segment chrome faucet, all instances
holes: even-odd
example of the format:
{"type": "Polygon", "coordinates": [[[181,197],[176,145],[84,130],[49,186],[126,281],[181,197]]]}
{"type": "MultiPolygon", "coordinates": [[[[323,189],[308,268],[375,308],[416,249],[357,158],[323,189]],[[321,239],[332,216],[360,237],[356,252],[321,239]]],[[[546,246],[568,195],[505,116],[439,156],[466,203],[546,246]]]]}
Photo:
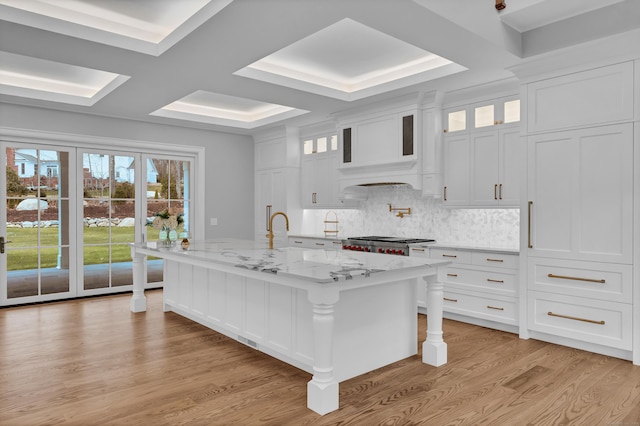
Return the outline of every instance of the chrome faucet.
{"type": "Polygon", "coordinates": [[[273,241],[274,237],[273,230],[273,223],[274,217],[278,215],[282,215],[285,219],[286,223],[286,230],[289,231],[289,220],[287,216],[284,212],[279,211],[272,214],[269,221],[269,232],[266,236],[269,240],[269,249],[273,249],[273,241]]]}

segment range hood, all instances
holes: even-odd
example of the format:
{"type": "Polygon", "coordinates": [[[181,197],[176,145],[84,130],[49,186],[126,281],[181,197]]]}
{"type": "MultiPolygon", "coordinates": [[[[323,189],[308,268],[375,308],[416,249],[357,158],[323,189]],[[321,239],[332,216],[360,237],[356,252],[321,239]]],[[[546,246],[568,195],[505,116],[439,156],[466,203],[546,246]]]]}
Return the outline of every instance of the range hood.
{"type": "Polygon", "coordinates": [[[339,180],[341,197],[345,199],[367,199],[369,189],[384,186],[408,186],[420,190],[422,187],[422,177],[419,173],[419,169],[417,161],[407,161],[399,163],[399,162],[366,166],[342,168],[338,169],[341,175],[339,180]]]}

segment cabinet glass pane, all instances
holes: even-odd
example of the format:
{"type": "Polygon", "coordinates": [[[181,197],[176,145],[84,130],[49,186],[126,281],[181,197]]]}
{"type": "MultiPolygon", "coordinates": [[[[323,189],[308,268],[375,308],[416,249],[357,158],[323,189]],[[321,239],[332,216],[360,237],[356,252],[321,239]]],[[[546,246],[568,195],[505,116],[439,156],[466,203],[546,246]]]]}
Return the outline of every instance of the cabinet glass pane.
{"type": "Polygon", "coordinates": [[[464,130],[466,129],[466,110],[452,112],[448,114],[448,132],[452,132],[464,130]]]}
{"type": "Polygon", "coordinates": [[[338,140],[337,135],[333,135],[331,136],[330,145],[330,150],[333,151],[337,151],[338,147],[338,140]]]}
{"type": "Polygon", "coordinates": [[[475,108],[475,128],[484,127],[494,125],[494,105],[485,105],[487,106],[479,107],[475,108]]]}
{"type": "Polygon", "coordinates": [[[509,123],[516,122],[520,121],[520,100],[515,100],[511,101],[504,102],[504,123],[509,123]]]}
{"type": "Polygon", "coordinates": [[[313,153],[313,140],[305,140],[303,143],[303,153],[304,155],[308,155],[313,153]]]}
{"type": "Polygon", "coordinates": [[[326,152],[327,150],[327,137],[322,137],[317,139],[317,152],[319,153],[326,152]]]}

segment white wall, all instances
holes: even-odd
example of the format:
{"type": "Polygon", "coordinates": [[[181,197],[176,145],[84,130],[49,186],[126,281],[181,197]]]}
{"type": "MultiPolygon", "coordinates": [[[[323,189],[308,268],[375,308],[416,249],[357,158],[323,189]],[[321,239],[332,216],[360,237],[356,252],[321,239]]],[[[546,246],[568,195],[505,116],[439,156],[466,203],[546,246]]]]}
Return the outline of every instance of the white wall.
{"type": "Polygon", "coordinates": [[[11,128],[69,134],[151,142],[175,145],[205,146],[206,181],[205,185],[205,238],[222,237],[224,236],[253,239],[254,195],[254,143],[251,137],[226,133],[163,125],[84,114],[0,103],[0,126],[11,128]],[[217,218],[218,226],[210,226],[210,218],[217,218]]]}
{"type": "MultiPolygon", "coordinates": [[[[519,249],[519,209],[458,209],[444,208],[441,201],[421,196],[421,191],[417,191],[407,186],[370,187],[368,199],[362,203],[359,209],[343,210],[333,210],[338,216],[338,238],[373,235],[415,238],[433,238],[440,242],[445,242],[519,249]],[[395,208],[411,208],[411,214],[400,218],[389,212],[388,202],[395,208]]],[[[302,235],[324,236],[324,220],[328,210],[304,210],[302,229],[302,235]]]]}

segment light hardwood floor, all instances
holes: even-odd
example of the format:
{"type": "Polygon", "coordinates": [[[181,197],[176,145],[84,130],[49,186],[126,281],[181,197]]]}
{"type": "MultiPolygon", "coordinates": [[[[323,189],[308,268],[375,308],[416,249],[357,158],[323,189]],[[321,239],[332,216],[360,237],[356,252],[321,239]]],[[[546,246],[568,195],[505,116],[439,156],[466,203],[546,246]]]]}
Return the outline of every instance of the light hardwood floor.
{"type": "MultiPolygon", "coordinates": [[[[148,312],[136,314],[129,312],[129,294],[30,306],[0,309],[0,425],[440,425],[640,425],[640,368],[626,361],[533,340],[521,340],[515,335],[452,321],[444,322],[445,339],[449,348],[449,363],[439,368],[424,365],[418,355],[340,384],[340,409],[322,417],[306,408],[306,386],[310,375],[172,313],[162,313],[162,291],[148,291],[148,312]]],[[[426,318],[419,315],[419,338],[424,339],[426,318]]]]}

